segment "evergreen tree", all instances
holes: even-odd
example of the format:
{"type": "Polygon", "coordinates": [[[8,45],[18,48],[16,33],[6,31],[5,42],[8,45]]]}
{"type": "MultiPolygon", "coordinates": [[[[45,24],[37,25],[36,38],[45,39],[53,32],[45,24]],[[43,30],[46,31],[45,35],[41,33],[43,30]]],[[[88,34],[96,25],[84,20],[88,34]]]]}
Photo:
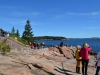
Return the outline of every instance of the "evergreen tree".
{"type": "Polygon", "coordinates": [[[15,28],[13,27],[11,31],[11,34],[15,34],[15,28]]]}
{"type": "Polygon", "coordinates": [[[22,38],[28,41],[33,42],[33,35],[34,37],[32,30],[31,25],[29,20],[26,21],[25,29],[22,35],[22,38]]]}
{"type": "Polygon", "coordinates": [[[18,28],[16,31],[16,34],[19,38],[20,36],[20,34],[18,28]]]}

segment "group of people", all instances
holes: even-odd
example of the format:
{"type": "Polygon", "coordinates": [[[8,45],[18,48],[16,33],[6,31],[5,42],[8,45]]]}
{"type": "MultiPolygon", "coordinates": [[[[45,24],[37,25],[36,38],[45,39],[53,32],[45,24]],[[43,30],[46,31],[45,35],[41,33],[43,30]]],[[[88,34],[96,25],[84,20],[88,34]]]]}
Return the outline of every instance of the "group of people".
{"type": "Polygon", "coordinates": [[[9,37],[9,33],[6,31],[2,29],[0,29],[0,36],[7,37],[9,37]]]}
{"type": "Polygon", "coordinates": [[[37,49],[44,48],[45,47],[45,43],[44,42],[40,43],[33,42],[32,44],[32,42],[28,42],[32,50],[33,49],[37,49]]]}
{"type": "MultiPolygon", "coordinates": [[[[76,73],[79,73],[80,75],[80,69],[82,65],[82,75],[89,75],[87,73],[89,60],[89,52],[92,48],[86,43],[84,43],[82,49],[81,46],[77,45],[77,49],[75,53],[76,61],[76,73]]],[[[96,67],[96,71],[95,75],[99,75],[100,63],[100,59],[99,61],[100,57],[100,51],[97,55],[97,61],[98,59],[96,67]]]]}

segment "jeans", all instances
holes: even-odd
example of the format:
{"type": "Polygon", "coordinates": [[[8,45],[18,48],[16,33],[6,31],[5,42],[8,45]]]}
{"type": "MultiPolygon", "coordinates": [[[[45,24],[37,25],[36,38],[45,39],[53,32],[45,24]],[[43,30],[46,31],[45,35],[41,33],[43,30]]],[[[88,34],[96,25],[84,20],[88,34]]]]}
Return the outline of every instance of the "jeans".
{"type": "Polygon", "coordinates": [[[82,60],[82,75],[87,75],[87,72],[89,60],[82,60]]]}
{"type": "Polygon", "coordinates": [[[99,73],[100,67],[98,66],[97,65],[96,74],[94,75],[99,75],[99,73]]]}

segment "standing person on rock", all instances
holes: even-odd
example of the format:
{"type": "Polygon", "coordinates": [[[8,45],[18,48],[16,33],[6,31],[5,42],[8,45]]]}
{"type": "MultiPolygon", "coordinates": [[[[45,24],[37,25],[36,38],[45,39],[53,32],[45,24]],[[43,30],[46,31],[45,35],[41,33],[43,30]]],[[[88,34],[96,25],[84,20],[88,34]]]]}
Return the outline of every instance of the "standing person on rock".
{"type": "Polygon", "coordinates": [[[34,49],[36,49],[36,42],[34,42],[33,45],[34,45],[34,49]]]}
{"type": "Polygon", "coordinates": [[[97,61],[98,59],[97,63],[96,67],[97,66],[95,75],[99,75],[100,65],[100,51],[97,55],[97,61]]]}
{"type": "Polygon", "coordinates": [[[37,43],[37,49],[40,49],[40,43],[37,43]]]}
{"type": "Polygon", "coordinates": [[[89,60],[89,55],[88,54],[89,52],[92,48],[86,43],[84,43],[83,46],[80,51],[80,54],[82,58],[82,75],[87,75],[87,72],[89,60]]]}
{"type": "Polygon", "coordinates": [[[34,47],[34,44],[32,42],[31,44],[31,49],[35,48],[34,47]]]}
{"type": "Polygon", "coordinates": [[[75,53],[76,61],[77,62],[76,65],[76,73],[79,73],[80,75],[80,68],[82,64],[81,58],[82,59],[80,55],[80,52],[81,46],[77,45],[77,49],[75,53]]]}
{"type": "Polygon", "coordinates": [[[63,47],[63,42],[61,42],[60,45],[60,47],[63,47]]]}

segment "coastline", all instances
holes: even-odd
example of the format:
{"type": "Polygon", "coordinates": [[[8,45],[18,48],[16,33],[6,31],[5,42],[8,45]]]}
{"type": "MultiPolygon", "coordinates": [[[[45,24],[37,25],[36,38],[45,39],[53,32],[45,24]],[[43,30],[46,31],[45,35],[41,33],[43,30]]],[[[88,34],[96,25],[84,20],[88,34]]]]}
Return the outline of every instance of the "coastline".
{"type": "Polygon", "coordinates": [[[92,48],[94,52],[98,53],[100,48],[100,42],[99,41],[95,41],[90,39],[73,39],[69,40],[36,40],[36,42],[42,43],[40,42],[45,42],[45,46],[48,47],[50,47],[52,45],[58,45],[58,47],[60,43],[63,42],[65,46],[67,43],[69,47],[70,46],[72,46],[70,45],[75,46],[79,45],[82,46],[84,42],[87,42],[92,48]]]}

